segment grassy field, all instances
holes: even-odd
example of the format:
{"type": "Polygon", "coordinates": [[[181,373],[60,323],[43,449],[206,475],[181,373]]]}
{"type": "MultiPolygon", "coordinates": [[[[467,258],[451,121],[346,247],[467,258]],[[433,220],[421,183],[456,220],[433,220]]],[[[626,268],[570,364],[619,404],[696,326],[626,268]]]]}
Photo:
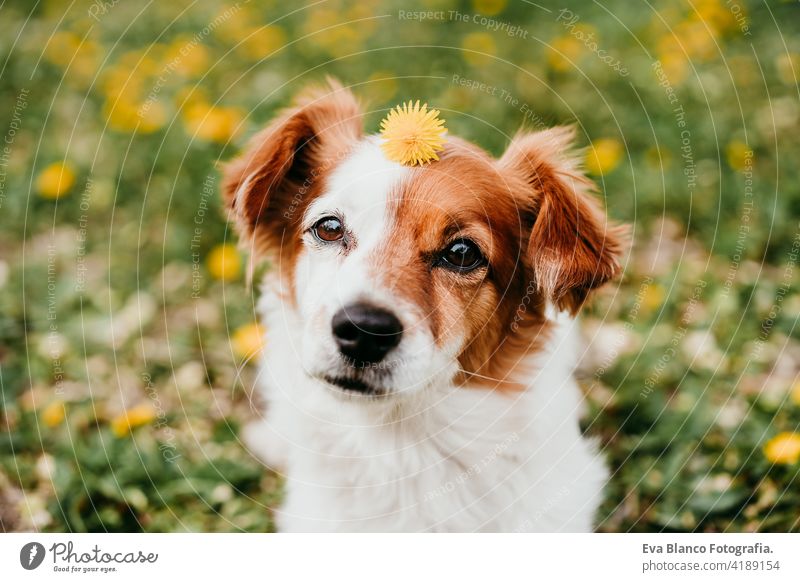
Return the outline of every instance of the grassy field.
{"type": "Polygon", "coordinates": [[[272,528],[269,508],[281,498],[280,480],[245,451],[236,434],[255,413],[250,397],[257,370],[251,361],[261,347],[252,291],[245,284],[246,265],[220,209],[218,163],[234,156],[245,141],[302,87],[329,74],[338,77],[368,102],[367,130],[376,131],[381,117],[400,100],[420,98],[441,109],[450,130],[499,154],[517,128],[576,123],[588,170],[597,178],[611,216],[633,225],[633,244],[622,281],[603,291],[583,314],[588,348],[580,372],[588,403],[584,429],[599,438],[614,474],[597,525],[601,531],[800,531],[800,297],[797,292],[800,251],[800,91],[800,4],[743,0],[553,2],[428,0],[397,2],[323,0],[290,8],[287,2],[208,1],[96,2],[4,2],[0,12],[5,31],[0,46],[0,339],[0,530],[91,531],[266,531],[272,528]]]}

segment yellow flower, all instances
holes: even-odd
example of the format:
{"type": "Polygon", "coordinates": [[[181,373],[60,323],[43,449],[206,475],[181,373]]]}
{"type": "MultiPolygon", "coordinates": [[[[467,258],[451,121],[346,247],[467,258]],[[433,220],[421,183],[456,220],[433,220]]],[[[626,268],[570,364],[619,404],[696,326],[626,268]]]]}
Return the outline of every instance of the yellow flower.
{"type": "Polygon", "coordinates": [[[55,400],[49,404],[42,410],[41,415],[42,422],[47,426],[52,428],[60,424],[65,419],[65,407],[63,401],[55,400]]]}
{"type": "Polygon", "coordinates": [[[110,423],[111,429],[114,435],[121,438],[129,434],[135,428],[152,422],[157,416],[156,411],[150,403],[142,403],[121,413],[113,418],[110,423]]]}
{"type": "Polygon", "coordinates": [[[586,166],[589,172],[596,175],[604,175],[614,170],[619,164],[622,158],[623,152],[622,144],[618,140],[611,138],[602,138],[592,142],[591,149],[587,151],[586,158],[586,166]]]}
{"type": "Polygon", "coordinates": [[[50,199],[58,199],[70,190],[74,184],[76,178],[75,173],[71,166],[65,162],[57,162],[49,165],[40,173],[37,179],[37,188],[42,197],[50,199]]]}
{"type": "Polygon", "coordinates": [[[236,355],[242,359],[249,359],[259,354],[265,346],[264,327],[257,323],[251,323],[239,327],[233,334],[231,339],[233,349],[236,355]]]}
{"type": "Polygon", "coordinates": [[[221,143],[227,143],[237,134],[241,127],[242,115],[239,109],[230,107],[216,107],[203,103],[196,103],[185,108],[183,118],[188,131],[201,140],[213,141],[221,143]]]}
{"type": "Polygon", "coordinates": [[[208,70],[209,57],[209,51],[204,45],[189,37],[178,37],[170,46],[165,57],[168,66],[172,63],[176,71],[180,74],[187,77],[193,77],[198,76],[204,73],[208,70]]]}
{"type": "Polygon", "coordinates": [[[178,109],[183,109],[193,105],[202,104],[207,102],[207,94],[205,90],[198,86],[187,86],[177,91],[173,98],[174,102],[178,109]]]}
{"type": "Polygon", "coordinates": [[[462,42],[462,46],[465,50],[463,53],[463,57],[467,63],[475,67],[484,66],[489,64],[494,60],[490,57],[495,55],[497,51],[493,37],[489,33],[481,32],[477,32],[466,35],[462,42]]]}
{"type": "Polygon", "coordinates": [[[651,312],[663,305],[665,297],[665,291],[664,287],[658,284],[650,284],[646,289],[641,300],[642,302],[642,306],[647,313],[651,312]]]}
{"type": "Polygon", "coordinates": [[[792,464],[797,463],[800,458],[800,434],[792,432],[782,432],[768,441],[763,448],[766,459],[775,464],[792,464]]]}
{"type": "Polygon", "coordinates": [[[486,15],[492,16],[500,13],[506,6],[508,0],[473,0],[473,6],[476,11],[486,15]]]}
{"type": "Polygon", "coordinates": [[[123,132],[131,132],[152,133],[164,125],[167,119],[166,110],[158,100],[147,101],[139,104],[121,98],[113,100],[107,100],[104,106],[104,112],[108,120],[109,127],[115,130],[123,132]]]}
{"type": "Polygon", "coordinates": [[[214,247],[210,252],[207,258],[207,267],[209,272],[213,278],[225,281],[231,281],[237,279],[241,273],[242,265],[241,257],[235,246],[231,244],[222,244],[214,247]]]}
{"type": "Polygon", "coordinates": [[[162,127],[166,123],[167,117],[166,111],[163,105],[158,101],[144,102],[137,110],[137,114],[139,119],[138,131],[144,133],[151,133],[162,127]]]}
{"type": "Polygon", "coordinates": [[[709,60],[720,52],[713,28],[710,33],[704,23],[696,20],[688,20],[678,24],[675,28],[675,36],[679,44],[689,57],[695,60],[709,60]]]}
{"type": "Polygon", "coordinates": [[[659,53],[658,59],[665,76],[670,84],[677,86],[683,83],[687,76],[689,68],[689,63],[685,54],[679,51],[664,51],[659,53]]]}
{"type": "Polygon", "coordinates": [[[790,397],[793,403],[800,406],[800,380],[794,384],[792,389],[790,397]]]}
{"type": "Polygon", "coordinates": [[[573,68],[582,51],[582,45],[577,39],[571,36],[562,36],[554,39],[550,42],[547,52],[547,57],[548,63],[552,69],[558,72],[566,72],[573,68]]]}
{"type": "Polygon", "coordinates": [[[745,143],[737,140],[729,143],[726,147],[726,158],[731,168],[740,171],[744,170],[748,165],[752,165],[752,160],[753,152],[745,143]]]}
{"type": "Polygon", "coordinates": [[[278,26],[265,26],[253,29],[247,32],[239,48],[251,59],[258,60],[266,58],[285,45],[287,41],[286,35],[283,29],[278,26]]]}
{"type": "Polygon", "coordinates": [[[387,116],[381,123],[381,133],[383,140],[381,146],[387,158],[405,165],[421,165],[432,160],[438,160],[437,152],[443,149],[445,129],[444,120],[438,119],[439,111],[434,109],[428,110],[426,103],[421,106],[419,100],[414,103],[410,101],[391,110],[387,116]]]}
{"type": "MultiPolygon", "coordinates": [[[[737,25],[735,15],[717,0],[701,0],[694,5],[696,12],[693,16],[697,18],[703,22],[716,32],[725,32],[735,29],[737,25]]],[[[742,5],[738,6],[740,11],[740,15],[743,19],[747,15],[742,5]]]]}
{"type": "Polygon", "coordinates": [[[800,79],[800,53],[785,53],[778,56],[775,61],[775,66],[779,76],[783,83],[792,86],[797,84],[800,79]]]}
{"type": "Polygon", "coordinates": [[[234,5],[225,5],[212,20],[220,24],[213,29],[214,35],[222,41],[227,43],[234,44],[239,43],[246,34],[252,23],[257,22],[258,17],[253,12],[251,8],[246,6],[241,6],[238,2],[234,5]]]}
{"type": "Polygon", "coordinates": [[[645,151],[645,159],[648,165],[654,168],[660,169],[669,167],[672,160],[672,156],[669,150],[660,148],[656,146],[652,146],[645,151]]]}

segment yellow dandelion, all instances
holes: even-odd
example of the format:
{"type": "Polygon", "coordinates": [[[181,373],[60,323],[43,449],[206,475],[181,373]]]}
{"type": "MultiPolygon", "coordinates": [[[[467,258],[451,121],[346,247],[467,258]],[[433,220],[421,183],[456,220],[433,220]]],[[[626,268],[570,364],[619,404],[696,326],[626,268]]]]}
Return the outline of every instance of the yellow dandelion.
{"type": "Polygon", "coordinates": [[[421,165],[433,160],[439,160],[436,152],[442,150],[444,146],[446,130],[444,126],[444,120],[438,119],[439,111],[434,109],[428,110],[426,103],[421,106],[419,100],[414,103],[410,101],[394,108],[381,123],[381,134],[383,138],[381,145],[384,153],[390,160],[406,165],[421,165]]]}
{"type": "Polygon", "coordinates": [[[604,175],[614,170],[619,164],[623,155],[623,146],[618,140],[611,138],[602,138],[592,142],[591,147],[587,152],[585,161],[588,171],[595,175],[604,175]]]}
{"type": "Polygon", "coordinates": [[[583,50],[582,43],[572,36],[562,36],[554,39],[550,42],[547,52],[547,60],[550,67],[557,72],[565,72],[569,71],[574,67],[576,62],[580,57],[583,50]]]}
{"type": "Polygon", "coordinates": [[[167,120],[167,113],[165,108],[159,101],[144,102],[137,110],[137,114],[139,119],[138,131],[142,133],[151,133],[163,127],[167,120]]]}
{"type": "Polygon", "coordinates": [[[37,188],[41,196],[48,199],[57,199],[64,195],[73,187],[76,177],[75,173],[71,166],[65,162],[57,162],[49,165],[40,173],[37,179],[37,188]]]}
{"type": "Polygon", "coordinates": [[[46,406],[42,411],[40,417],[43,423],[47,426],[51,428],[58,426],[65,419],[65,407],[63,401],[55,400],[46,406]]]}
{"type": "Polygon", "coordinates": [[[782,82],[788,85],[792,86],[797,84],[800,77],[800,53],[785,53],[778,56],[775,61],[775,67],[782,82]]]}
{"type": "Polygon", "coordinates": [[[111,429],[115,436],[120,438],[129,434],[134,428],[148,424],[154,420],[157,416],[155,409],[150,403],[142,403],[121,413],[113,418],[110,423],[111,429]]]}
{"type": "Polygon", "coordinates": [[[242,267],[242,262],[241,257],[236,247],[231,244],[221,244],[214,247],[208,255],[206,264],[209,272],[212,277],[219,280],[230,281],[237,279],[241,273],[242,267]]]}
{"type": "Polygon", "coordinates": [[[748,167],[748,165],[752,165],[752,159],[753,153],[751,149],[743,142],[737,140],[729,143],[726,147],[726,158],[730,167],[736,170],[741,171],[748,167]]]}
{"type": "Polygon", "coordinates": [[[73,32],[69,31],[57,31],[49,38],[44,51],[44,56],[46,60],[54,64],[64,67],[68,66],[72,60],[76,52],[79,51],[82,44],[82,38],[73,32]]]}
{"type": "Polygon", "coordinates": [[[796,405],[800,406],[800,380],[793,385],[790,396],[791,401],[796,405]]]}
{"type": "Polygon", "coordinates": [[[253,29],[247,32],[239,48],[244,52],[245,56],[255,60],[260,60],[268,57],[286,45],[287,41],[287,37],[285,31],[279,26],[271,25],[253,29]]]}
{"type": "Polygon", "coordinates": [[[491,57],[495,55],[497,51],[496,45],[492,36],[488,33],[481,32],[477,32],[466,35],[462,42],[462,46],[465,50],[463,53],[464,60],[469,64],[476,67],[484,66],[490,64],[493,60],[491,57]]]}
{"type": "Polygon", "coordinates": [[[800,434],[792,432],[782,432],[768,441],[764,446],[764,455],[772,464],[792,464],[797,463],[800,458],[800,434]]]}
{"type": "Polygon", "coordinates": [[[656,146],[652,146],[645,151],[645,160],[649,166],[660,169],[669,167],[672,160],[672,156],[669,150],[660,148],[656,146]]]}
{"type": "Polygon", "coordinates": [[[666,295],[664,287],[658,284],[651,284],[646,289],[641,300],[642,306],[646,312],[651,312],[659,308],[663,305],[666,295]]]}
{"type": "Polygon", "coordinates": [[[232,347],[236,355],[242,359],[248,359],[258,355],[263,350],[265,343],[265,329],[259,323],[251,323],[242,326],[235,330],[231,338],[232,347]]]}
{"type": "Polygon", "coordinates": [[[172,42],[167,51],[165,58],[169,64],[174,65],[174,69],[181,75],[188,77],[195,77],[204,73],[208,70],[210,58],[209,51],[206,46],[189,37],[182,36],[172,42]]]}
{"type": "Polygon", "coordinates": [[[508,0],[473,0],[473,5],[476,11],[489,16],[493,16],[498,14],[504,10],[508,0]]]}
{"type": "Polygon", "coordinates": [[[177,91],[173,98],[174,103],[178,109],[182,109],[207,102],[207,94],[205,89],[198,86],[186,86],[177,91]]]}
{"type": "Polygon", "coordinates": [[[216,107],[203,103],[196,103],[184,109],[183,117],[187,130],[199,139],[223,143],[227,143],[237,134],[241,127],[242,115],[239,109],[230,107],[216,107]]]}

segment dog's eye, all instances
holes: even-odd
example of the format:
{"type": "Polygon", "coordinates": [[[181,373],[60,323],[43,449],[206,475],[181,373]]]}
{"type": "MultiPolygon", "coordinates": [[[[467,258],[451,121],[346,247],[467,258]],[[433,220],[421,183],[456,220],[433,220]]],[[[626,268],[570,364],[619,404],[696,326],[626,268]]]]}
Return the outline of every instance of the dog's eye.
{"type": "Polygon", "coordinates": [[[336,217],[329,216],[321,219],[314,225],[312,229],[315,236],[320,240],[326,242],[333,242],[341,240],[344,235],[344,228],[342,222],[336,217]]]}
{"type": "Polygon", "coordinates": [[[466,239],[460,239],[451,243],[443,252],[441,256],[442,262],[448,267],[464,272],[473,270],[483,264],[485,260],[476,244],[470,240],[466,239]]]}

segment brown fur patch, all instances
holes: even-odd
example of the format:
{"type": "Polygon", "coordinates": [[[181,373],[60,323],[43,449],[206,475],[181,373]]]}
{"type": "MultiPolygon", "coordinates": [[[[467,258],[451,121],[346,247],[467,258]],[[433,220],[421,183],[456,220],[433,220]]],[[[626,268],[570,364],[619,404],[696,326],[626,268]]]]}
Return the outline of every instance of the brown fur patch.
{"type": "Polygon", "coordinates": [[[282,113],[265,129],[253,137],[242,155],[223,168],[223,192],[226,204],[235,219],[243,243],[258,257],[271,256],[281,267],[283,277],[291,274],[301,247],[300,226],[305,209],[324,189],[326,178],[362,136],[360,108],[352,93],[332,79],[327,86],[311,89],[300,95],[295,105],[282,113]]]}

